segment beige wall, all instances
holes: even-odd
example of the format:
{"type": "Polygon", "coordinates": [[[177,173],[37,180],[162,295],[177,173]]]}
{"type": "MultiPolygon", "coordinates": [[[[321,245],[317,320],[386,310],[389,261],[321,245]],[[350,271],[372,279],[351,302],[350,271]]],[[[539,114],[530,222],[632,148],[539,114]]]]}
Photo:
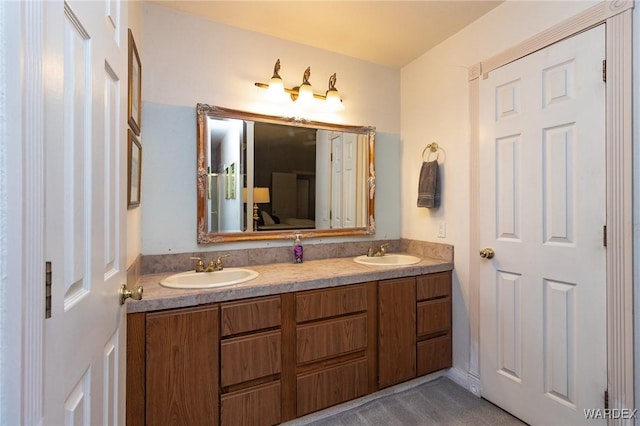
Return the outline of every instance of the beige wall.
{"type": "Polygon", "coordinates": [[[382,132],[399,133],[400,122],[399,71],[342,55],[209,21],[159,6],[145,4],[143,8],[143,47],[145,54],[143,65],[143,97],[145,101],[159,104],[194,107],[198,102],[261,113],[289,116],[303,114],[305,118],[355,125],[372,125],[382,132]],[[341,113],[302,112],[295,110],[293,102],[282,108],[265,100],[265,90],[253,86],[256,81],[267,83],[272,74],[274,64],[278,57],[281,61],[280,73],[287,88],[301,84],[303,73],[307,66],[311,67],[311,82],[317,94],[327,90],[329,75],[337,73],[337,87],[343,98],[345,108],[341,113]]]}
{"type": "Polygon", "coordinates": [[[402,204],[402,238],[454,244],[455,250],[454,291],[454,351],[454,366],[466,373],[468,369],[469,351],[468,297],[470,252],[475,253],[477,248],[469,246],[469,197],[470,193],[469,156],[469,117],[468,68],[592,6],[594,2],[580,1],[555,2],[547,1],[528,2],[511,0],[506,2],[402,69],[401,74],[402,204]],[[445,152],[440,154],[443,174],[442,205],[437,211],[416,208],[416,191],[421,161],[420,156],[425,146],[432,141],[438,142],[445,152]],[[440,221],[446,224],[446,238],[436,238],[440,221]]]}

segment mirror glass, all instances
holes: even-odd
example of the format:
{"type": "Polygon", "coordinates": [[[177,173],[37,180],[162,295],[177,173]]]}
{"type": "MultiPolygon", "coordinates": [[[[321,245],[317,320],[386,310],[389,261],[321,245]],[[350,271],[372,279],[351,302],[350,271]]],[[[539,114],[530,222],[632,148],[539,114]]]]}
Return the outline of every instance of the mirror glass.
{"type": "Polygon", "coordinates": [[[375,234],[374,207],[375,185],[374,156],[375,129],[371,127],[348,126],[257,114],[202,104],[197,104],[197,207],[198,243],[291,238],[294,232],[309,237],[375,234]]]}

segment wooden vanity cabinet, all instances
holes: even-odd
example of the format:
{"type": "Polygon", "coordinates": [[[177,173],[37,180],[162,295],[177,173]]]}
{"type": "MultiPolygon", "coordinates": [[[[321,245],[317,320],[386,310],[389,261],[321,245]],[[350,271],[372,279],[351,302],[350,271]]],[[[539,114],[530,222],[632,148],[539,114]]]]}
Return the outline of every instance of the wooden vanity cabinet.
{"type": "Polygon", "coordinates": [[[376,282],[370,282],[361,284],[295,293],[295,376],[296,416],[300,416],[374,392],[376,388],[375,378],[376,368],[376,317],[375,313],[376,299],[376,282]]]}
{"type": "Polygon", "coordinates": [[[221,303],[220,380],[221,391],[220,402],[221,409],[220,425],[270,426],[282,422],[281,407],[282,394],[281,383],[282,361],[281,296],[261,298],[221,303]]]}
{"type": "Polygon", "coordinates": [[[379,362],[378,379],[379,389],[452,366],[451,337],[451,271],[433,274],[380,281],[378,287],[378,354],[379,362]]]}
{"type": "Polygon", "coordinates": [[[380,388],[384,388],[416,377],[416,286],[415,277],[402,278],[380,281],[378,287],[378,355],[379,359],[378,382],[380,388]]]}
{"type": "Polygon", "coordinates": [[[412,378],[451,366],[451,271],[427,275],[356,284],[233,301],[201,306],[127,315],[127,426],[174,424],[187,425],[273,425],[365,395],[412,378]]]}
{"type": "Polygon", "coordinates": [[[417,319],[417,376],[423,375],[452,366],[452,323],[451,272],[435,273],[416,277],[417,319]]]}
{"type": "Polygon", "coordinates": [[[127,425],[188,425],[217,424],[219,415],[218,396],[218,343],[219,339],[218,306],[207,306],[129,315],[127,329],[128,352],[127,357],[128,370],[127,383],[127,425]]]}

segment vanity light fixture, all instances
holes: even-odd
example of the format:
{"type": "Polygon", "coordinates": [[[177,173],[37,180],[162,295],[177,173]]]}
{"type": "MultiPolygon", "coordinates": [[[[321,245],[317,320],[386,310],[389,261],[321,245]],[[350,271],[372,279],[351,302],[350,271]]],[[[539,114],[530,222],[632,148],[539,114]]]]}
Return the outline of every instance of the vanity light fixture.
{"type": "Polygon", "coordinates": [[[336,73],[335,73],[329,77],[329,88],[326,93],[325,98],[327,102],[331,109],[336,110],[343,109],[344,107],[338,91],[335,87],[336,82],[337,78],[336,77],[336,73]]]}
{"type": "MultiPolygon", "coordinates": [[[[303,80],[301,85],[297,87],[297,100],[302,103],[308,103],[313,99],[314,95],[313,89],[309,81],[310,76],[311,72],[308,66],[303,74],[303,80]]],[[[294,90],[296,89],[294,86],[294,90]]],[[[293,93],[292,98],[293,100],[293,93]]]]}
{"type": "Polygon", "coordinates": [[[268,96],[269,96],[275,99],[284,96],[285,90],[284,84],[282,79],[279,74],[280,66],[280,60],[278,59],[274,67],[274,71],[273,75],[270,80],[268,85],[266,85],[268,90],[268,96]]]}
{"type": "Polygon", "coordinates": [[[303,79],[301,84],[292,88],[286,88],[279,74],[280,66],[280,59],[275,62],[273,75],[268,84],[255,82],[255,86],[262,88],[268,89],[269,96],[275,99],[282,97],[284,93],[288,93],[292,101],[307,102],[314,98],[324,100],[326,100],[331,109],[337,110],[343,108],[342,100],[338,91],[335,86],[336,84],[336,73],[330,76],[328,90],[323,94],[314,93],[313,88],[309,81],[311,73],[310,67],[307,67],[303,75],[303,79]]]}

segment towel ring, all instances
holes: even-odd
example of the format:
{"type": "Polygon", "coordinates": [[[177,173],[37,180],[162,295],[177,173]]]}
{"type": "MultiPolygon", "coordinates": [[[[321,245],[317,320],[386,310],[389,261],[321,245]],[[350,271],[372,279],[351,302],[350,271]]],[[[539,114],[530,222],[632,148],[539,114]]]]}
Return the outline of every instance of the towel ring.
{"type": "Polygon", "coordinates": [[[423,161],[437,161],[439,157],[439,147],[437,143],[436,142],[432,142],[426,146],[422,153],[422,157],[423,161]],[[434,160],[431,160],[431,157],[434,152],[436,155],[434,160]],[[426,159],[425,160],[424,156],[427,151],[428,150],[430,151],[429,152],[426,159]]]}

